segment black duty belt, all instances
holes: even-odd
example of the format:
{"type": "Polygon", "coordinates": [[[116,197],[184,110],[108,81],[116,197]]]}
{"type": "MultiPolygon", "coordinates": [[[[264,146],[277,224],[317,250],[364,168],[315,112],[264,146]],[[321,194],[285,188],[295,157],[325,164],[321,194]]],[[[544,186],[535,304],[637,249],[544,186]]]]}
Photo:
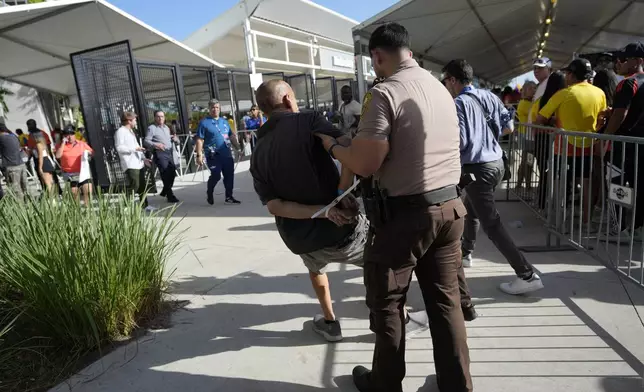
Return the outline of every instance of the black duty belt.
{"type": "Polygon", "coordinates": [[[387,203],[392,207],[426,207],[443,204],[444,203],[460,197],[457,186],[455,185],[451,185],[439,189],[430,191],[422,194],[400,196],[396,197],[389,197],[387,203]]]}

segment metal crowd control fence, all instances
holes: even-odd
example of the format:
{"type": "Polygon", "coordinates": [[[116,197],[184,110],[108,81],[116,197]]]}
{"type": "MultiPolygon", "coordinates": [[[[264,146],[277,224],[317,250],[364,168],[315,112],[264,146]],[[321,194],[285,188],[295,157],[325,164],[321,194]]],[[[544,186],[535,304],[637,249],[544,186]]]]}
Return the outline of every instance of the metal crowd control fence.
{"type": "MultiPolygon", "coordinates": [[[[203,181],[205,181],[208,170],[206,167],[197,164],[196,153],[196,144],[194,140],[194,135],[188,135],[185,134],[176,136],[179,138],[178,150],[180,157],[180,164],[177,168],[177,176],[184,176],[193,173],[192,182],[196,178],[197,174],[201,172],[203,181]]],[[[248,157],[252,154],[252,150],[250,148],[250,139],[245,137],[245,135],[249,135],[252,137],[255,131],[247,130],[238,130],[237,133],[239,137],[238,140],[244,150],[242,154],[237,154],[235,158],[236,163],[235,168],[236,169],[238,163],[243,159],[248,157]]],[[[158,169],[155,173],[155,179],[158,173],[158,169]]]]}
{"type": "Polygon", "coordinates": [[[644,138],[609,135],[586,132],[574,132],[548,127],[517,124],[516,131],[510,141],[509,154],[513,176],[506,184],[508,197],[515,196],[531,209],[545,224],[548,230],[545,247],[535,247],[526,251],[549,251],[563,249],[562,245],[586,252],[610,268],[622,274],[644,288],[644,170],[640,157],[644,138]]]}

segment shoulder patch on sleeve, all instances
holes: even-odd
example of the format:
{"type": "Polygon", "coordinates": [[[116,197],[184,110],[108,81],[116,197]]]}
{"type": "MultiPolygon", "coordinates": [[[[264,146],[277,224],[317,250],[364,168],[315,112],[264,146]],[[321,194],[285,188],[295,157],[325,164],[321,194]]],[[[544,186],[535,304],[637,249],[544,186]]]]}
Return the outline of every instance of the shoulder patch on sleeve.
{"type": "Polygon", "coordinates": [[[364,116],[367,111],[372,99],[372,92],[370,91],[366,93],[364,98],[361,112],[361,116],[364,116]]]}

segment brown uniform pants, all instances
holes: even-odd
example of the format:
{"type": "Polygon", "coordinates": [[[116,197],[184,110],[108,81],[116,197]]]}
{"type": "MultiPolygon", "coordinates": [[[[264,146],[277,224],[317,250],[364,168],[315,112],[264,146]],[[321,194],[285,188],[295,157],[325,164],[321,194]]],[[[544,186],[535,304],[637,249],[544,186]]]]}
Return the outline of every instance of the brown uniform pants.
{"type": "Polygon", "coordinates": [[[427,310],[433,343],[435,365],[439,389],[443,392],[469,392],[473,390],[469,368],[470,360],[457,275],[462,262],[460,244],[464,226],[465,208],[460,198],[435,206],[392,210],[390,221],[370,233],[365,251],[364,272],[367,304],[370,310],[371,328],[376,335],[376,340],[371,379],[372,387],[381,392],[402,392],[402,381],[405,376],[405,334],[403,309],[413,272],[415,271],[427,310]]]}

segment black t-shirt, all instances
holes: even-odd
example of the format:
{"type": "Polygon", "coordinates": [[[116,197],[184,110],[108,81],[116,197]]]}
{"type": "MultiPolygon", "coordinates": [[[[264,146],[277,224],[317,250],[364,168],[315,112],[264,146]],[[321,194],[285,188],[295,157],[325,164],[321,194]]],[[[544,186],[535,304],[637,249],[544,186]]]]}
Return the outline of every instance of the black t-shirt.
{"type": "Polygon", "coordinates": [[[9,133],[0,133],[0,157],[2,160],[2,167],[14,167],[23,164],[21,153],[21,147],[20,142],[17,136],[13,134],[9,133]]]}
{"type": "Polygon", "coordinates": [[[644,104],[644,88],[641,87],[644,83],[644,73],[637,73],[621,81],[617,87],[613,107],[615,109],[628,109],[626,117],[617,131],[616,135],[635,136],[644,136],[644,104]]]}
{"type": "MultiPolygon", "coordinates": [[[[334,162],[314,133],[320,133],[336,137],[343,136],[342,132],[334,128],[322,115],[315,112],[302,112],[298,113],[276,113],[260,128],[257,134],[258,139],[255,150],[252,155],[250,171],[253,177],[255,189],[264,206],[271,200],[279,199],[306,205],[326,205],[337,197],[339,174],[334,162]]],[[[339,227],[327,219],[312,219],[304,220],[276,217],[277,228],[287,247],[295,254],[305,254],[338,244],[349,236],[355,229],[349,225],[339,227]]]]}

